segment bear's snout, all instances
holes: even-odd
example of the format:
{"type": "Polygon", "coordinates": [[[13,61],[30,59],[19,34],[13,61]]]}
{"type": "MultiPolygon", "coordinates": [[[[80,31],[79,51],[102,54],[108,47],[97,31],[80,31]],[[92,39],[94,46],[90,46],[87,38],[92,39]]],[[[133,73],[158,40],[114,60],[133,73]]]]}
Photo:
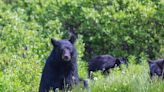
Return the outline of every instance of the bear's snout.
{"type": "Polygon", "coordinates": [[[71,59],[71,54],[69,50],[64,50],[63,52],[62,59],[65,61],[70,61],[71,59]]]}
{"type": "Polygon", "coordinates": [[[63,56],[62,60],[63,59],[65,61],[70,61],[70,56],[67,55],[63,56]]]}

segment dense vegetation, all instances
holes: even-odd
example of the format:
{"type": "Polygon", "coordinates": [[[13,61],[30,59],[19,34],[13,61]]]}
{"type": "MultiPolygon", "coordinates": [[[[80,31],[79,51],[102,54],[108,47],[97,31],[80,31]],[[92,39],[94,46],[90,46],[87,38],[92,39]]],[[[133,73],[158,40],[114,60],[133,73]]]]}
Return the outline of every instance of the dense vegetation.
{"type": "MultiPolygon", "coordinates": [[[[85,91],[98,92],[164,92],[164,82],[157,78],[150,82],[148,72],[147,58],[153,59],[164,58],[164,0],[0,0],[0,92],[37,92],[39,84],[41,72],[47,58],[53,46],[50,43],[50,38],[63,39],[68,38],[70,30],[78,35],[76,46],[78,50],[78,60],[80,77],[87,78],[87,74],[86,70],[87,66],[87,61],[93,56],[101,54],[110,54],[117,57],[124,56],[128,56],[130,64],[128,69],[121,71],[114,69],[108,77],[101,76],[101,74],[97,73],[98,81],[90,81],[90,89],[85,91]],[[141,64],[134,64],[139,62],[141,64]]],[[[83,92],[82,88],[78,87],[72,90],[76,92],[80,89],[83,92]]]]}

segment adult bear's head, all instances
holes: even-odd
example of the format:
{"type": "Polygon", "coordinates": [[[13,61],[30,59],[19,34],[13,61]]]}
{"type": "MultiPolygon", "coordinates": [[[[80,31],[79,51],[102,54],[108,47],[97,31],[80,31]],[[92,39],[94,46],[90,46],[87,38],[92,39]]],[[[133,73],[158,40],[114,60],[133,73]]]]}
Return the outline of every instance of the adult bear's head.
{"type": "Polygon", "coordinates": [[[72,35],[69,40],[58,40],[60,41],[53,39],[55,38],[51,38],[51,42],[55,49],[56,49],[58,53],[56,53],[60,55],[58,56],[61,57],[62,61],[71,61],[71,60],[73,57],[74,52],[75,48],[74,49],[74,44],[76,40],[76,37],[73,35],[72,35]]]}

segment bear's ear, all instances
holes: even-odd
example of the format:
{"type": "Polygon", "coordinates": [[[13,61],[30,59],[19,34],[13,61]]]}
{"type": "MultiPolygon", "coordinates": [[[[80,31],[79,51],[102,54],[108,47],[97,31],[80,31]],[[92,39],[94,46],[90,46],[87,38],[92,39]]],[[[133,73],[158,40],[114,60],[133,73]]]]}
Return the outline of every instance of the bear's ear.
{"type": "Polygon", "coordinates": [[[161,60],[161,63],[160,61],[156,64],[160,67],[159,68],[163,70],[164,66],[164,60],[161,60]]]}
{"type": "Polygon", "coordinates": [[[128,56],[124,56],[126,57],[122,57],[128,62],[128,56]]]}
{"type": "Polygon", "coordinates": [[[164,65],[164,60],[163,58],[162,64],[164,65]]]}
{"type": "Polygon", "coordinates": [[[68,40],[73,44],[74,44],[76,40],[76,36],[75,35],[71,35],[70,39],[68,40]]]}
{"type": "Polygon", "coordinates": [[[149,65],[154,63],[153,62],[153,61],[149,59],[148,61],[149,65]]]}
{"type": "Polygon", "coordinates": [[[123,57],[124,62],[122,63],[128,64],[126,63],[130,63],[129,62],[127,55],[126,57],[123,57]]]}
{"type": "Polygon", "coordinates": [[[164,70],[164,58],[162,62],[163,68],[164,70]]]}
{"type": "Polygon", "coordinates": [[[59,41],[58,41],[53,38],[51,38],[51,44],[54,46],[59,46],[59,41]]]}

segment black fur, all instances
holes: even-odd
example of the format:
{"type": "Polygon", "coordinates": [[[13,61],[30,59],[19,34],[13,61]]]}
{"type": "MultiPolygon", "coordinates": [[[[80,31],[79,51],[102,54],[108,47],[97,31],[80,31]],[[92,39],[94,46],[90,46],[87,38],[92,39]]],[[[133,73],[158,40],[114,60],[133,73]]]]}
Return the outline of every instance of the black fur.
{"type": "Polygon", "coordinates": [[[80,81],[78,73],[77,64],[77,54],[76,49],[73,44],[74,44],[75,40],[74,36],[73,38],[72,36],[70,40],[62,40],[58,41],[52,38],[51,41],[51,42],[54,47],[46,62],[45,66],[43,70],[40,84],[39,91],[40,92],[47,92],[51,89],[53,89],[55,91],[56,88],[58,88],[62,90],[64,89],[69,90],[72,86],[73,85],[77,85],[79,82],[80,81]]]}
{"type": "Polygon", "coordinates": [[[150,77],[152,80],[152,77],[156,75],[163,78],[164,80],[164,59],[160,59],[158,60],[148,60],[149,66],[149,71],[150,77]]]}
{"type": "Polygon", "coordinates": [[[108,55],[101,55],[97,56],[90,60],[88,68],[88,73],[89,77],[93,77],[92,76],[91,72],[98,71],[99,70],[103,72],[104,73],[108,73],[108,70],[111,68],[113,68],[117,66],[120,66],[120,64],[126,64],[127,66],[127,59],[122,57],[123,58],[116,58],[112,56],[108,55]]]}

